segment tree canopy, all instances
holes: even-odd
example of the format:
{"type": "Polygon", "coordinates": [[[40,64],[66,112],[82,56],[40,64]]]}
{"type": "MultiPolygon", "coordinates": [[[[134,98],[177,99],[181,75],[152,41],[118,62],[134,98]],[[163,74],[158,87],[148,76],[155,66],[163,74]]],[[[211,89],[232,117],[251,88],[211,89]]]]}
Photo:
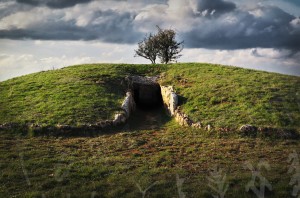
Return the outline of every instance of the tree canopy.
{"type": "Polygon", "coordinates": [[[180,53],[183,49],[183,41],[179,42],[176,41],[175,36],[176,38],[176,33],[174,30],[170,29],[161,29],[161,28],[157,26],[158,30],[158,31],[155,35],[150,34],[143,39],[144,40],[138,43],[138,48],[135,52],[135,56],[139,56],[150,60],[152,64],[155,64],[157,56],[160,59],[161,63],[165,63],[166,64],[170,62],[175,61],[182,56],[181,55],[180,53]]]}

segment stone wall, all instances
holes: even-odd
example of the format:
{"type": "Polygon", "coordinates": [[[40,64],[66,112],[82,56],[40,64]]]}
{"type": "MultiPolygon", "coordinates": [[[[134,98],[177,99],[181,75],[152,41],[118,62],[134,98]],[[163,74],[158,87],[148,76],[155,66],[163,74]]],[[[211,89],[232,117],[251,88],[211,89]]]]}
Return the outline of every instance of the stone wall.
{"type": "Polygon", "coordinates": [[[181,125],[183,126],[187,126],[197,128],[201,128],[201,123],[199,122],[192,122],[194,121],[190,119],[189,116],[181,111],[180,106],[178,106],[178,96],[175,92],[172,86],[161,86],[161,93],[164,105],[166,109],[167,109],[171,116],[174,116],[175,120],[181,125]]]}
{"type": "Polygon", "coordinates": [[[127,119],[130,115],[131,115],[134,110],[135,110],[136,106],[133,96],[132,92],[128,91],[126,94],[126,96],[121,106],[121,108],[125,110],[126,114],[127,119]]]}
{"type": "Polygon", "coordinates": [[[132,91],[131,93],[130,91],[126,93],[126,96],[121,106],[121,107],[124,111],[125,112],[115,114],[115,117],[113,121],[113,125],[117,125],[125,123],[126,121],[130,116],[134,110],[135,110],[136,106],[133,96],[132,91]]]}
{"type": "Polygon", "coordinates": [[[178,97],[174,90],[172,86],[160,86],[161,90],[161,93],[164,105],[169,112],[171,116],[174,116],[176,108],[177,108],[178,104],[178,97]]]}

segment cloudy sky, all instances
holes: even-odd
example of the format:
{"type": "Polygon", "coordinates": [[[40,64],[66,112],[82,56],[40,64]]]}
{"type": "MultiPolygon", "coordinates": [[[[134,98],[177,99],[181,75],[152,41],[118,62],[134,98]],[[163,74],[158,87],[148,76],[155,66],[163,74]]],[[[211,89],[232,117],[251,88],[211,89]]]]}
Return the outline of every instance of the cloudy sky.
{"type": "Polygon", "coordinates": [[[134,51],[138,42],[148,33],[156,31],[156,26],[175,29],[178,34],[178,41],[184,40],[185,48],[179,62],[205,62],[223,64],[296,75],[300,76],[300,0],[0,0],[0,81],[33,72],[58,68],[74,64],[107,62],[120,63],[148,63],[149,61],[142,58],[134,58],[134,51]]]}

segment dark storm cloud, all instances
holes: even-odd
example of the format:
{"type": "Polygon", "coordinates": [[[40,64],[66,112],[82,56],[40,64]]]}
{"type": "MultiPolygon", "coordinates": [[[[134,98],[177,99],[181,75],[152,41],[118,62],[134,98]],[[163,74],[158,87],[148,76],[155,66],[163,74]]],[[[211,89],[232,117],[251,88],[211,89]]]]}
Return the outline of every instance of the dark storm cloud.
{"type": "MultiPolygon", "coordinates": [[[[6,6],[1,6],[0,9],[0,20],[4,17],[8,16],[15,13],[23,11],[27,11],[31,9],[31,8],[27,6],[23,6],[20,4],[15,3],[11,0],[0,0],[0,3],[7,4],[6,6]]],[[[1,20],[0,22],[1,24],[1,20]]]]}
{"type": "Polygon", "coordinates": [[[296,18],[276,7],[260,7],[256,10],[252,10],[258,14],[256,15],[241,11],[235,11],[216,19],[207,19],[201,23],[201,25],[188,32],[184,33],[183,36],[186,46],[194,48],[227,49],[240,49],[260,47],[265,48],[281,48],[295,50],[300,50],[300,31],[296,31],[291,25],[290,22],[296,18]]]}
{"type": "Polygon", "coordinates": [[[218,15],[221,14],[232,11],[233,10],[237,7],[236,6],[234,3],[221,0],[198,0],[197,10],[201,12],[207,11],[209,13],[214,13],[218,15]]]}
{"type": "Polygon", "coordinates": [[[295,5],[299,6],[300,8],[300,1],[298,0],[287,0],[287,2],[290,2],[294,4],[295,5]]]}
{"type": "Polygon", "coordinates": [[[49,20],[44,23],[38,23],[33,25],[29,28],[25,29],[20,29],[16,28],[8,30],[0,30],[0,38],[19,39],[29,39],[52,40],[100,40],[105,42],[118,43],[132,43],[136,41],[136,38],[141,38],[141,33],[133,31],[133,24],[132,22],[134,18],[132,14],[127,12],[123,13],[118,13],[111,10],[106,11],[98,11],[94,13],[93,18],[93,23],[89,23],[84,26],[80,26],[76,25],[76,20],[65,21],[61,20],[59,22],[55,20],[49,20]]]}
{"type": "MultiPolygon", "coordinates": [[[[50,8],[59,9],[75,6],[75,5],[80,4],[88,3],[94,1],[104,1],[109,2],[107,1],[122,2],[126,2],[129,0],[16,0],[18,3],[25,4],[33,6],[46,6],[50,8]]],[[[146,0],[147,5],[148,4],[159,3],[165,3],[168,1],[166,0],[146,0]]],[[[130,3],[134,3],[139,1],[133,1],[130,3]]],[[[3,0],[1,1],[5,1],[7,0],[3,0]]]]}
{"type": "Polygon", "coordinates": [[[33,6],[46,6],[52,8],[58,8],[56,9],[71,7],[77,4],[86,3],[88,3],[92,1],[93,0],[17,0],[18,3],[27,4],[33,6]]]}
{"type": "MultiPolygon", "coordinates": [[[[187,21],[187,27],[189,19],[193,21],[192,26],[185,29],[177,29],[179,34],[185,42],[185,46],[189,48],[230,49],[263,48],[267,48],[288,49],[294,51],[300,51],[300,24],[296,21],[296,17],[275,6],[259,6],[252,10],[242,10],[232,2],[221,0],[194,0],[196,6],[190,9],[200,13],[207,11],[212,17],[203,17],[203,15],[184,15],[192,18],[178,17],[178,22],[187,21]]],[[[154,21],[153,17],[142,19],[135,21],[135,16],[144,11],[143,17],[154,16],[147,12],[146,5],[145,8],[127,11],[123,10],[91,10],[82,10],[82,13],[78,14],[71,13],[72,17],[68,19],[64,19],[65,13],[64,9],[54,11],[61,13],[56,15],[50,11],[50,14],[41,17],[37,11],[36,18],[43,17],[43,20],[38,20],[24,26],[10,25],[11,21],[19,21],[22,23],[23,18],[15,18],[7,20],[6,25],[1,19],[9,15],[8,11],[2,16],[0,15],[0,38],[19,39],[63,40],[99,40],[104,42],[119,43],[135,43],[141,39],[146,33],[138,30],[145,28],[148,23],[152,21],[156,25],[160,25],[169,21],[175,22],[168,18],[167,12],[158,17],[159,21],[154,21]],[[79,18],[86,13],[91,14],[81,22],[79,18]],[[2,21],[5,25],[1,28],[2,21]]],[[[24,12],[24,5],[42,6],[47,6],[51,8],[60,8],[69,7],[81,3],[87,3],[93,0],[17,0],[19,3],[5,7],[15,13],[17,9],[24,12]]],[[[165,0],[144,0],[144,5],[156,3],[164,3],[163,9],[167,8],[168,4],[165,0]]],[[[176,23],[166,25],[172,26],[176,28],[176,23]]],[[[128,0],[128,4],[136,1],[128,0]]],[[[0,2],[10,2],[1,0],[0,2]]],[[[41,9],[50,10],[45,8],[38,8],[41,9]]],[[[172,3],[177,2],[173,0],[172,3]]]]}

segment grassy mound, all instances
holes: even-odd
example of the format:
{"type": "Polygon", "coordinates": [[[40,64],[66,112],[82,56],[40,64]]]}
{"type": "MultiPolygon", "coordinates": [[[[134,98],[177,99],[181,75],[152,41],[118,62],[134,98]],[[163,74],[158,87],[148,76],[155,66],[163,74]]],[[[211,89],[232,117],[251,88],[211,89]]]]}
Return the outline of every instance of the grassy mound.
{"type": "Polygon", "coordinates": [[[16,78],[11,79],[0,83],[0,123],[12,122],[17,123],[33,123],[45,125],[54,125],[59,123],[64,124],[77,125],[85,123],[94,123],[101,120],[110,119],[119,108],[125,95],[126,85],[123,81],[125,76],[129,74],[143,74],[154,75],[158,69],[152,66],[138,65],[116,65],[102,64],[100,65],[83,65],[68,67],[62,69],[37,73],[16,78]]]}
{"type": "Polygon", "coordinates": [[[270,126],[282,128],[295,128],[300,129],[300,78],[298,77],[284,75],[233,67],[196,63],[194,64],[179,64],[171,65],[165,75],[163,84],[174,86],[180,96],[182,96],[181,100],[183,111],[189,115],[195,120],[199,120],[206,124],[210,124],[216,127],[228,127],[235,128],[243,124],[252,124],[258,126],[270,126]]]}
{"type": "Polygon", "coordinates": [[[12,79],[0,83],[0,123],[12,122],[21,123],[36,123],[44,125],[66,124],[77,125],[96,122],[107,119],[111,119],[115,112],[118,111],[126,90],[125,76],[130,74],[147,75],[156,75],[163,72],[165,77],[160,80],[162,85],[173,85],[181,97],[180,101],[183,111],[188,114],[195,120],[199,120],[204,124],[210,124],[216,127],[223,127],[236,128],[243,124],[252,124],[258,126],[268,126],[299,129],[300,125],[299,103],[300,83],[300,78],[291,76],[226,66],[194,63],[158,65],[100,64],[74,66],[52,71],[41,72],[12,79]]]}
{"type": "MultiPolygon", "coordinates": [[[[188,197],[210,197],[218,195],[218,190],[226,190],[225,197],[256,197],[252,190],[246,191],[245,188],[253,178],[253,172],[245,166],[246,162],[259,170],[261,175],[271,184],[272,190],[265,189],[264,197],[290,197],[296,184],[291,184],[291,180],[298,172],[287,172],[294,165],[287,159],[292,156],[296,160],[300,153],[300,141],[292,139],[260,138],[242,137],[234,131],[228,136],[218,131],[208,131],[179,126],[173,119],[160,118],[161,127],[144,129],[135,121],[143,119],[138,113],[129,120],[128,126],[115,133],[84,137],[25,136],[11,131],[0,130],[0,164],[1,176],[0,197],[142,197],[144,192],[144,197],[178,197],[183,193],[188,197]],[[259,168],[263,164],[269,164],[271,169],[259,168]]],[[[118,108],[124,96],[126,87],[122,81],[127,74],[152,75],[164,73],[161,83],[167,85],[173,85],[181,97],[180,102],[183,110],[194,119],[217,126],[226,126],[235,127],[243,123],[299,129],[299,77],[295,77],[232,67],[204,64],[140,65],[102,65],[84,65],[69,67],[63,69],[38,73],[16,78],[0,83],[0,122],[35,123],[51,125],[59,123],[75,124],[95,121],[110,118],[118,108]]],[[[262,181],[256,178],[255,184],[258,188],[262,181]]]]}

